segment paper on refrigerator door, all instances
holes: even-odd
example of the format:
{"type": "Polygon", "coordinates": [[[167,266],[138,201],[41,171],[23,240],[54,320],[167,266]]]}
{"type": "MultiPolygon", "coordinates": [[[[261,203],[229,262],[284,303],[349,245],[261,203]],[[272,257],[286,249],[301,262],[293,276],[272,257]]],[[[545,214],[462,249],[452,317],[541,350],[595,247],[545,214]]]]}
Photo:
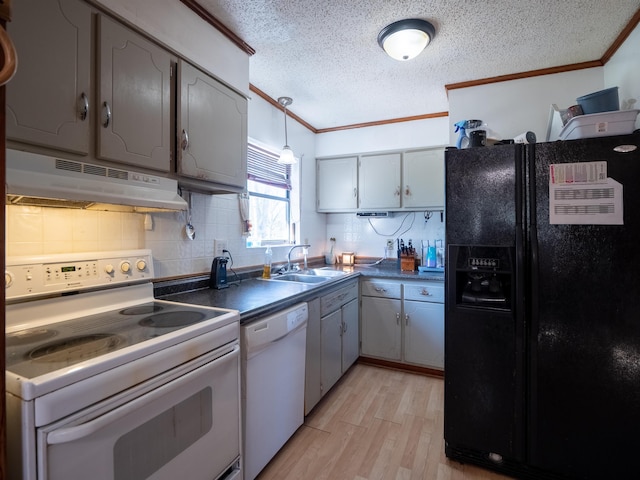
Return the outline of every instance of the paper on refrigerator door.
{"type": "Polygon", "coordinates": [[[618,182],[607,176],[607,164],[604,160],[599,162],[585,162],[550,165],[549,178],[549,210],[550,224],[580,224],[623,225],[623,186],[618,182]]]}

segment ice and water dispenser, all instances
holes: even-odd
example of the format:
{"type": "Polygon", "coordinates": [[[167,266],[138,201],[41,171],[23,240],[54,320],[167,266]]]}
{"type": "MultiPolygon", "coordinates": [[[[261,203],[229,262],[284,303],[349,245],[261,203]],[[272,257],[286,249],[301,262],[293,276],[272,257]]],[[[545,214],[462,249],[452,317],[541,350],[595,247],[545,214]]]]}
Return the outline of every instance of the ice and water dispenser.
{"type": "Polygon", "coordinates": [[[460,306],[511,310],[513,293],[514,249],[510,247],[480,246],[471,246],[449,245],[448,274],[452,276],[449,282],[449,287],[456,306],[460,306]]]}

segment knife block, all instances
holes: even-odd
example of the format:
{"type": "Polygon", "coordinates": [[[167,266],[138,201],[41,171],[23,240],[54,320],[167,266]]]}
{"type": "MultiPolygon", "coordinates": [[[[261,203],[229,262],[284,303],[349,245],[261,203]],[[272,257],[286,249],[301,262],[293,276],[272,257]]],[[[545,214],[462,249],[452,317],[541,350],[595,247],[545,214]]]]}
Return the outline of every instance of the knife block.
{"type": "Polygon", "coordinates": [[[401,255],[400,260],[400,267],[401,271],[415,271],[416,269],[416,260],[415,256],[411,255],[401,255]]]}

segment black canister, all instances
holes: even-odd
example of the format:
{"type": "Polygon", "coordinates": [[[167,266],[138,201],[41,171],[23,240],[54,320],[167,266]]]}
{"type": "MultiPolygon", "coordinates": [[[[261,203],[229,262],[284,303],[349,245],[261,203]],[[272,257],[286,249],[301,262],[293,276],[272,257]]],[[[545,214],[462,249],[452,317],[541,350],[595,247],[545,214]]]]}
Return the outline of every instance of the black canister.
{"type": "Polygon", "coordinates": [[[478,147],[486,145],[486,130],[474,130],[469,133],[469,147],[478,147]]]}

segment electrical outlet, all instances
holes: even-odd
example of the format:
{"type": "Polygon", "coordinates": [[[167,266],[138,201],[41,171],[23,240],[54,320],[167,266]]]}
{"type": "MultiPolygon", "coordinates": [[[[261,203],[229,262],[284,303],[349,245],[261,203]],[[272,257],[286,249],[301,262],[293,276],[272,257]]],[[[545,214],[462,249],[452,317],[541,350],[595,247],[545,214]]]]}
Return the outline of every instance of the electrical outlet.
{"type": "Polygon", "coordinates": [[[223,250],[227,250],[227,240],[221,239],[215,239],[214,242],[214,257],[223,256],[223,250]]]}
{"type": "Polygon", "coordinates": [[[386,242],[386,249],[389,250],[393,250],[394,246],[394,240],[392,239],[387,239],[386,242]]]}

